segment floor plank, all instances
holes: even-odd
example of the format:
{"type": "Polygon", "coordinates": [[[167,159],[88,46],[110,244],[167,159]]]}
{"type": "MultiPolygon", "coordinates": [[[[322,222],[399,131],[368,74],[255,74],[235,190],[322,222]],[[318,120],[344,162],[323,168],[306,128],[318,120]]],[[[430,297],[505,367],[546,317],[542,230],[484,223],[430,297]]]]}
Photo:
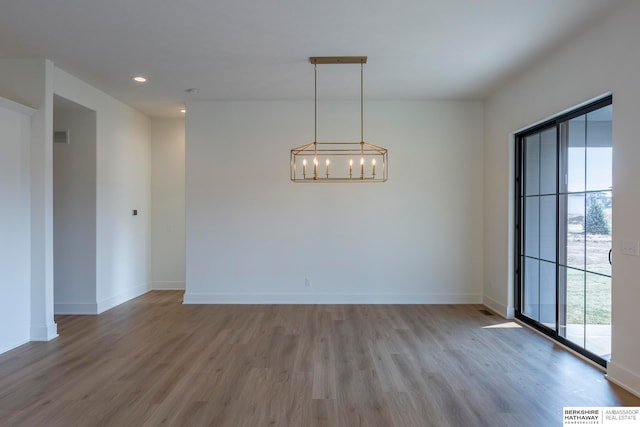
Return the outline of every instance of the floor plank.
{"type": "Polygon", "coordinates": [[[478,305],[181,305],[182,292],[157,290],[96,316],[57,316],[60,337],[48,343],[30,343],[0,355],[0,426],[182,426],[486,426],[560,426],[562,406],[640,406],[640,399],[606,381],[600,371],[526,328],[487,328],[506,322],[499,317],[482,314],[478,305]]]}

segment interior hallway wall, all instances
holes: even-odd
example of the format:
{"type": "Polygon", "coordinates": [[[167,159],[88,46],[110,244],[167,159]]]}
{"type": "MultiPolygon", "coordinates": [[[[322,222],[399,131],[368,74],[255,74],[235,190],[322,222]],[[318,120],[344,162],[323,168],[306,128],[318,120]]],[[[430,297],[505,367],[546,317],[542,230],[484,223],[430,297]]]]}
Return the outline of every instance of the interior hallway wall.
{"type": "Polygon", "coordinates": [[[152,216],[151,220],[152,250],[152,288],[156,290],[177,289],[185,289],[185,120],[181,118],[155,118],[151,120],[152,186],[152,216]]]}
{"type": "Polygon", "coordinates": [[[143,114],[58,68],[54,68],[54,88],[56,94],[96,112],[97,121],[96,140],[96,296],[97,312],[101,312],[151,290],[151,150],[150,119],[143,114]],[[132,214],[137,209],[137,215],[132,214]]]}

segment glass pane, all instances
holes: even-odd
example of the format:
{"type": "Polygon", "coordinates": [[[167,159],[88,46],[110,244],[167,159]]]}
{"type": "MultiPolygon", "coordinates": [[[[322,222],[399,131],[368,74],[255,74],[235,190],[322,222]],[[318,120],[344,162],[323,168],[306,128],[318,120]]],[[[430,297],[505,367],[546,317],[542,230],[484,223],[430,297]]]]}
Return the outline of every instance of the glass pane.
{"type": "Polygon", "coordinates": [[[568,196],[565,194],[560,194],[558,197],[558,210],[559,208],[558,217],[558,244],[557,248],[558,254],[558,264],[562,265],[566,265],[567,261],[566,239],[567,235],[568,226],[567,203],[568,196]]]}
{"type": "Polygon", "coordinates": [[[567,287],[567,268],[560,266],[558,268],[558,328],[559,326],[558,333],[559,336],[566,337],[566,330],[567,308],[567,295],[566,291],[567,287]]]}
{"type": "Polygon", "coordinates": [[[540,322],[555,330],[556,316],[556,282],[555,263],[541,261],[540,264],[539,276],[540,290],[540,306],[539,310],[540,318],[540,322]]]}
{"type": "Polygon", "coordinates": [[[566,265],[572,267],[583,269],[585,268],[585,232],[584,228],[585,212],[585,196],[583,192],[582,194],[570,194],[566,196],[567,204],[567,231],[566,236],[567,240],[566,245],[566,265]]]}
{"type": "Polygon", "coordinates": [[[555,262],[556,256],[556,196],[542,196],[540,199],[540,234],[539,238],[540,242],[540,258],[555,262]]]}
{"type": "Polygon", "coordinates": [[[587,172],[586,183],[588,191],[609,190],[612,188],[612,107],[608,106],[587,114],[587,151],[586,155],[587,165],[587,172]]]}
{"type": "Polygon", "coordinates": [[[539,179],[540,157],[540,151],[539,134],[538,134],[525,138],[525,157],[526,161],[525,168],[525,195],[539,195],[539,179]]]}
{"type": "Polygon", "coordinates": [[[534,320],[539,321],[539,261],[535,259],[525,258],[525,262],[523,301],[523,314],[524,314],[534,320]]]}
{"type": "Polygon", "coordinates": [[[586,270],[603,274],[611,276],[611,266],[608,258],[612,243],[611,236],[611,192],[603,192],[601,193],[589,193],[587,196],[587,207],[585,219],[586,233],[586,270]]]}
{"type": "Polygon", "coordinates": [[[558,193],[566,193],[567,191],[568,177],[567,173],[568,163],[568,138],[567,138],[569,126],[569,122],[563,122],[559,124],[559,135],[560,139],[558,142],[560,145],[559,156],[559,160],[558,164],[560,177],[561,178],[558,183],[558,193]]]}
{"type": "Polygon", "coordinates": [[[539,256],[539,197],[525,197],[525,255],[532,257],[538,258],[539,256]]]}
{"type": "Polygon", "coordinates": [[[565,338],[579,345],[584,347],[585,321],[585,272],[569,268],[562,268],[562,273],[566,274],[566,321],[565,338]]]}
{"type": "Polygon", "coordinates": [[[556,141],[556,128],[554,127],[544,131],[540,134],[540,194],[556,194],[556,156],[557,152],[556,141]]]}
{"type": "Polygon", "coordinates": [[[564,172],[566,178],[567,190],[571,192],[585,191],[585,157],[586,153],[585,146],[585,116],[581,116],[566,122],[567,141],[566,168],[564,172]]]}
{"type": "Polygon", "coordinates": [[[610,359],[611,345],[611,278],[601,276],[594,274],[586,273],[586,339],[585,348],[606,360],[610,359]]]}

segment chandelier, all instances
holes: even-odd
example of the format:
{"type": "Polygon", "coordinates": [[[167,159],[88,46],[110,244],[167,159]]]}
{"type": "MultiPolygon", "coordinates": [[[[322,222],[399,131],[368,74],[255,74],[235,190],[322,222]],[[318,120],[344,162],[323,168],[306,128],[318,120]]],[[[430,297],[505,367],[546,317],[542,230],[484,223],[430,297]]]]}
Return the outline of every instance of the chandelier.
{"type": "Polygon", "coordinates": [[[314,64],[314,142],[292,149],[290,153],[290,181],[301,183],[349,183],[386,182],[388,175],[388,149],[365,142],[363,136],[363,66],[367,61],[367,56],[362,57],[310,57],[310,63],[314,64]],[[361,137],[359,142],[346,142],[342,141],[322,142],[317,142],[317,64],[356,64],[360,63],[360,131],[361,137]]]}

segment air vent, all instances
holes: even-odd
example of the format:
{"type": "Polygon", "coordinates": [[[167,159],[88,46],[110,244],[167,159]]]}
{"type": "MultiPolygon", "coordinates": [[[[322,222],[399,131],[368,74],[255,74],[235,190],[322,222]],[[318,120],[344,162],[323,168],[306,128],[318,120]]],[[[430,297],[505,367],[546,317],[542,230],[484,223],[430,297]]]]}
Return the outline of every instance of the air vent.
{"type": "Polygon", "coordinates": [[[53,142],[56,143],[65,144],[69,144],[69,131],[67,130],[61,130],[59,131],[54,131],[53,136],[53,142]]]}
{"type": "Polygon", "coordinates": [[[490,311],[486,309],[480,309],[479,312],[487,316],[493,316],[493,313],[490,311]]]}

